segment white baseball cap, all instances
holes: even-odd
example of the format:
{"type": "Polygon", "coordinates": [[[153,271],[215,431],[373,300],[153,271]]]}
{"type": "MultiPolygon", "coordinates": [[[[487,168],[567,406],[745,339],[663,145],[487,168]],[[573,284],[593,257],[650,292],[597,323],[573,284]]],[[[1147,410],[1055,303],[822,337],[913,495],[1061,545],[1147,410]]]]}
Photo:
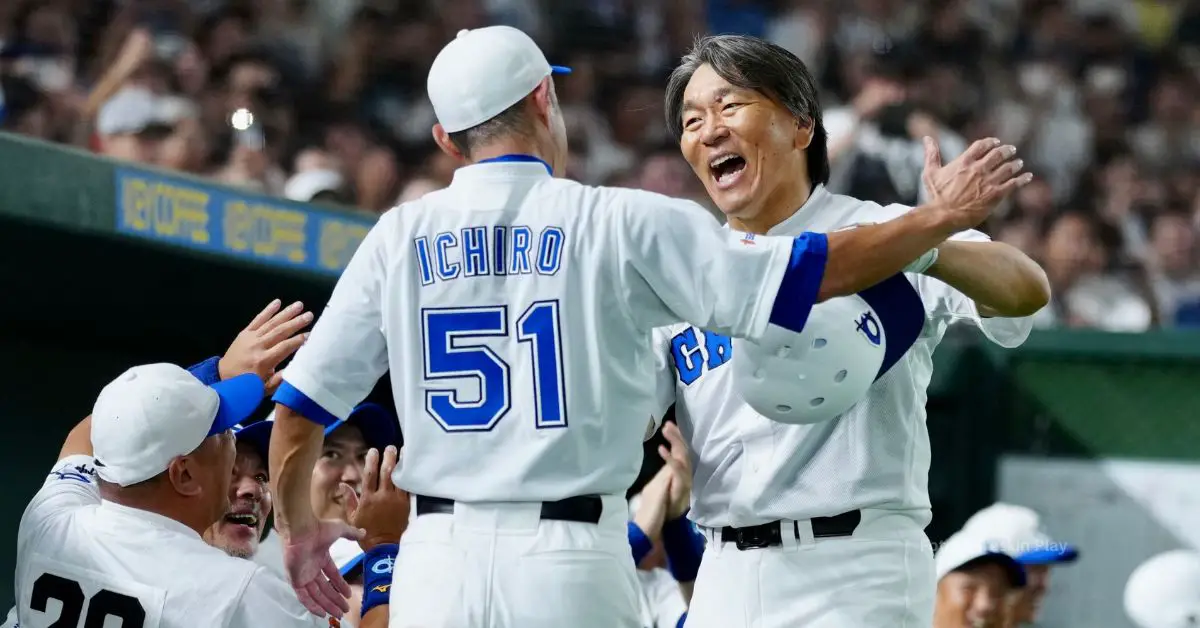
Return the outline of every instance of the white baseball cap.
{"type": "Polygon", "coordinates": [[[125,487],[151,478],[166,470],[173,459],[191,453],[208,437],[228,430],[250,416],[262,401],[264,392],[263,381],[256,374],[245,374],[207,386],[185,369],[171,364],[150,364],[131,368],[104,387],[95,403],[92,414],[91,438],[97,473],[102,479],[125,487]]]}
{"type": "Polygon", "coordinates": [[[118,92],[101,106],[96,118],[96,129],[99,134],[104,135],[137,134],[154,127],[168,128],[172,127],[181,120],[196,115],[195,106],[185,99],[172,96],[159,96],[147,89],[139,87],[126,87],[118,92]]]}
{"type": "Polygon", "coordinates": [[[498,115],[530,94],[544,78],[553,73],[570,73],[570,69],[562,66],[551,66],[536,43],[524,32],[508,26],[493,26],[472,30],[463,30],[439,52],[430,69],[427,81],[428,94],[438,121],[449,134],[472,128],[498,115]]]}
{"type": "Polygon", "coordinates": [[[947,539],[938,549],[935,555],[935,574],[938,581],[951,572],[955,571],[972,564],[989,562],[1000,565],[1006,572],[1013,587],[1025,587],[1025,573],[1023,567],[1011,556],[997,549],[983,538],[970,532],[964,528],[947,539]]]}
{"type": "Polygon", "coordinates": [[[1136,568],[1127,581],[1124,593],[1124,604],[1126,612],[1130,619],[1141,628],[1194,628],[1200,625],[1200,552],[1193,550],[1173,550],[1154,556],[1136,568]]]}
{"type": "Polygon", "coordinates": [[[308,202],[322,192],[338,192],[343,187],[345,180],[341,173],[335,170],[325,169],[300,171],[288,179],[284,187],[284,196],[291,200],[301,202],[308,202]]]}
{"type": "Polygon", "coordinates": [[[1023,565],[1048,565],[1074,562],[1079,557],[1079,550],[1073,545],[1055,541],[1042,529],[1040,517],[1035,511],[1026,507],[1004,503],[995,503],[974,514],[962,528],[982,537],[1001,551],[1015,558],[1023,565]]]}

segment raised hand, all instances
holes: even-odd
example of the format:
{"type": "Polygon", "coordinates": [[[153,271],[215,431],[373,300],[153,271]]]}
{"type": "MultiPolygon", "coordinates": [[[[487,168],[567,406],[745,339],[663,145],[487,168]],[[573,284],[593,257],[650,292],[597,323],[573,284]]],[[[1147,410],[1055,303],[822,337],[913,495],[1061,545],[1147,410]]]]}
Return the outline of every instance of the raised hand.
{"type": "Polygon", "coordinates": [[[935,207],[947,224],[957,231],[973,228],[986,220],[999,203],[1016,190],[1032,181],[1032,173],[1022,173],[1024,162],[1016,157],[1016,147],[1003,144],[997,138],[987,138],[976,141],[962,155],[942,166],[940,150],[935,139],[925,136],[925,166],[922,178],[929,194],[929,205],[935,207]]]}
{"type": "Polygon", "coordinates": [[[274,391],[282,381],[282,374],[275,372],[280,363],[297,351],[308,336],[299,332],[313,321],[313,313],[304,311],[303,303],[296,302],[281,310],[281,300],[277,299],[267,305],[234,340],[218,363],[218,369],[223,380],[245,373],[255,373],[265,382],[267,393],[274,391]]]}
{"type": "Polygon", "coordinates": [[[410,512],[410,497],[408,493],[396,487],[390,479],[398,463],[400,452],[393,446],[388,446],[381,455],[377,449],[371,447],[366,456],[361,497],[352,500],[349,509],[349,520],[353,526],[363,530],[364,534],[359,543],[364,552],[377,545],[398,543],[407,526],[410,512]]]}

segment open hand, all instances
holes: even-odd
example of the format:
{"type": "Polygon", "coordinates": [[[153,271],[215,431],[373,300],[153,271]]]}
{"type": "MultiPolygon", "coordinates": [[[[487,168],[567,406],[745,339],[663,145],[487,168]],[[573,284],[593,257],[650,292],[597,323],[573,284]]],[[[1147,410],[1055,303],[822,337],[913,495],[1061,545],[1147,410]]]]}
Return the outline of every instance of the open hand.
{"type": "Polygon", "coordinates": [[[311,530],[300,533],[281,533],[285,566],[288,578],[300,601],[308,610],[319,617],[330,615],[339,619],[350,609],[347,600],[352,593],[331,556],[329,550],[334,541],[340,538],[359,540],[363,535],[361,531],[340,520],[320,520],[311,530]]]}
{"type": "Polygon", "coordinates": [[[388,446],[381,455],[377,449],[371,448],[366,455],[361,497],[352,495],[348,512],[351,525],[364,531],[364,535],[358,543],[364,552],[378,545],[398,543],[407,526],[410,513],[410,497],[408,493],[396,487],[390,479],[401,455],[394,446],[388,446]]]}
{"type": "Polygon", "coordinates": [[[977,140],[961,156],[942,166],[940,150],[936,141],[930,137],[924,137],[925,166],[922,178],[929,194],[930,202],[940,212],[940,216],[954,232],[970,229],[984,222],[1000,202],[1016,190],[1032,181],[1032,173],[1022,173],[1024,161],[1015,158],[1016,148],[1010,145],[1003,145],[996,137],[977,140]]]}
{"type": "Polygon", "coordinates": [[[304,311],[303,303],[296,302],[281,310],[281,300],[276,299],[269,304],[238,335],[217,364],[222,380],[246,373],[255,373],[265,382],[268,395],[282,382],[282,373],[276,373],[276,368],[287,358],[296,352],[305,341],[307,334],[299,334],[301,330],[313,321],[313,313],[304,311]]]}

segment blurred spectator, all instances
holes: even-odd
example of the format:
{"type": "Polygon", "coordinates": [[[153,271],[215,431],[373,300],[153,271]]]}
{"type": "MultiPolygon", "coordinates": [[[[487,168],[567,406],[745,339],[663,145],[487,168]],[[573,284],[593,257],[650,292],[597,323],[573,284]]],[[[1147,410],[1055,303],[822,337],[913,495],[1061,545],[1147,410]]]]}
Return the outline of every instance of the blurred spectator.
{"type": "Polygon", "coordinates": [[[566,175],[590,183],[618,183],[708,202],[666,138],[661,116],[663,78],[697,35],[707,30],[758,34],[789,49],[812,67],[821,80],[832,167],[829,189],[883,202],[922,203],[923,134],[938,136],[947,161],[977,138],[992,135],[1019,146],[1027,167],[1039,177],[986,225],[992,237],[1019,246],[1047,264],[1057,287],[1055,304],[1040,316],[1042,324],[1138,331],[1154,325],[1200,325],[1195,240],[1200,221],[1200,3],[1195,0],[623,0],[408,0],[8,0],[0,2],[0,128],[43,139],[78,144],[110,156],[195,174],[294,200],[340,203],[375,213],[447,185],[458,164],[431,145],[432,110],[425,94],[425,76],[435,52],[460,29],[504,22],[526,30],[543,44],[552,60],[575,69],[556,83],[572,147],[566,175]]]}
{"type": "Polygon", "coordinates": [[[1151,325],[1151,310],[1128,280],[1121,275],[1105,273],[1107,256],[1105,244],[1101,240],[1095,220],[1080,212],[1068,212],[1057,218],[1046,235],[1041,261],[1051,283],[1053,297],[1050,305],[1035,316],[1035,324],[1042,327],[1059,325],[1073,327],[1093,327],[1109,331],[1144,331],[1151,325]]]}
{"type": "Polygon", "coordinates": [[[165,139],[171,136],[177,124],[193,114],[186,102],[179,99],[160,97],[147,89],[139,87],[127,87],[119,92],[101,107],[96,120],[96,128],[100,153],[110,157],[147,164],[156,164],[159,156],[159,149],[165,139]]]}
{"type": "Polygon", "coordinates": [[[1151,271],[1153,293],[1157,303],[1158,311],[1166,324],[1185,324],[1196,325],[1198,321],[1180,321],[1177,316],[1182,309],[1186,314],[1200,309],[1200,272],[1197,272],[1196,237],[1190,218],[1186,213],[1173,211],[1160,214],[1154,218],[1151,229],[1149,267],[1151,271]]]}

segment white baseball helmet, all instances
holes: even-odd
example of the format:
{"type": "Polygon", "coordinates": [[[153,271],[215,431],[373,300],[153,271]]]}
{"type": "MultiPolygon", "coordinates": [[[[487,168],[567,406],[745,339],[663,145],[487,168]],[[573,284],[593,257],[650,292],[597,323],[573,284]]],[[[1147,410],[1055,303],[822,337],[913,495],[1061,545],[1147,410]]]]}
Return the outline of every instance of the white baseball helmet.
{"type": "Polygon", "coordinates": [[[1124,606],[1129,618],[1141,628],[1187,628],[1200,625],[1200,553],[1190,549],[1169,551],[1154,556],[1137,567],[1129,577],[1124,592],[1124,606]]]}
{"type": "Polygon", "coordinates": [[[871,384],[890,369],[918,338],[925,319],[924,307],[915,289],[903,275],[896,275],[857,295],[834,298],[813,307],[803,329],[798,333],[772,324],[759,342],[733,339],[735,385],[745,402],[760,414],[772,420],[788,424],[811,424],[826,421],[840,415],[864,398],[871,384]]]}

